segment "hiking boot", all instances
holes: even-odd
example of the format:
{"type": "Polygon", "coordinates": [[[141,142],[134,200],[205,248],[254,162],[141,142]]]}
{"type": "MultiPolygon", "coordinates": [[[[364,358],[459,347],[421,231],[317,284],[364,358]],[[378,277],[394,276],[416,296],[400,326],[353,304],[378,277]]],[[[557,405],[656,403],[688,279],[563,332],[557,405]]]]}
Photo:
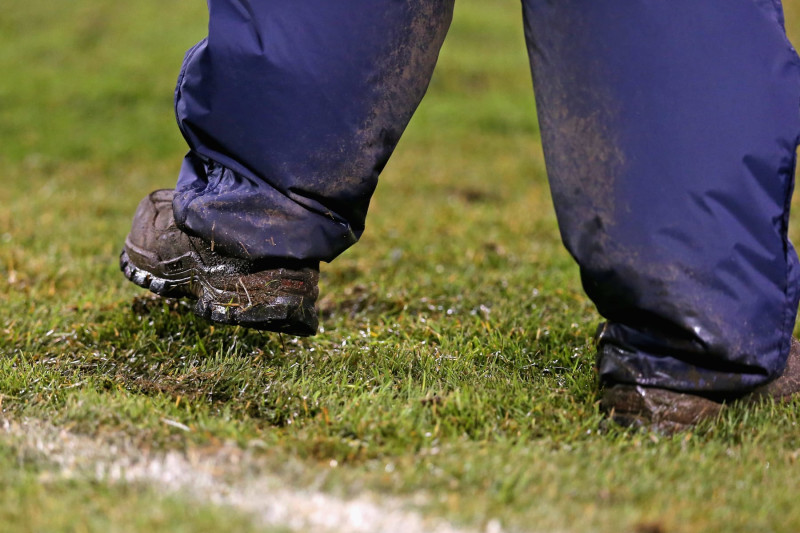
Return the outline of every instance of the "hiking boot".
{"type": "MultiPolygon", "coordinates": [[[[669,434],[690,428],[701,421],[717,417],[726,405],[726,398],[713,399],[702,396],[659,388],[622,384],[617,384],[605,388],[601,402],[601,410],[607,413],[609,418],[619,425],[627,427],[646,427],[661,433],[669,434]]],[[[742,396],[729,398],[727,400],[752,403],[767,399],[782,402],[788,401],[800,392],[800,342],[793,338],[786,368],[780,377],[742,396]]]]}
{"type": "Polygon", "coordinates": [[[701,396],[659,388],[618,384],[605,389],[601,403],[601,408],[613,422],[625,427],[638,428],[648,428],[660,433],[670,434],[690,428],[700,422],[718,416],[724,405],[701,396]]]}
{"type": "Polygon", "coordinates": [[[195,300],[194,313],[213,322],[304,336],[315,335],[318,323],[315,304],[318,293],[319,265],[317,261],[276,260],[264,261],[252,261],[222,256],[214,251],[214,245],[182,232],[175,224],[172,207],[174,190],[157,190],[143,199],[135,213],[131,231],[127,237],[120,258],[120,268],[130,281],[163,297],[177,298],[184,297],[195,300]]]}

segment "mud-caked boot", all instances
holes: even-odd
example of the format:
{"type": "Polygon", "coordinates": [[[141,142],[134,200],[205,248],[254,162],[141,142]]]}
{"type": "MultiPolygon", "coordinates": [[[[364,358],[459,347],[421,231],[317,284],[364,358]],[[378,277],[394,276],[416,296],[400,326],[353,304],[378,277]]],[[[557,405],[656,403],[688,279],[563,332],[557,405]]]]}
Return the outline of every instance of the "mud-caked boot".
{"type": "Polygon", "coordinates": [[[702,421],[718,416],[725,404],[701,396],[659,388],[635,385],[617,384],[606,388],[603,392],[600,408],[613,422],[624,427],[645,428],[664,434],[669,434],[688,429],[702,421]]]}
{"type": "Polygon", "coordinates": [[[215,252],[213,244],[182,232],[175,224],[172,205],[174,190],[158,190],[145,197],[139,205],[134,216],[131,232],[127,237],[120,258],[120,268],[130,281],[161,296],[173,298],[185,297],[196,300],[194,313],[213,322],[310,337],[316,333],[318,322],[315,305],[318,294],[319,262],[287,260],[251,261],[223,256],[215,252]]]}
{"type": "Polygon", "coordinates": [[[660,388],[623,384],[618,384],[606,387],[601,400],[601,409],[617,424],[628,427],[642,427],[668,434],[683,430],[689,429],[701,421],[717,417],[727,403],[736,402],[754,403],[763,400],[788,401],[800,394],[800,341],[792,339],[790,352],[785,370],[780,377],[746,394],[728,397],[707,397],[660,388]]]}

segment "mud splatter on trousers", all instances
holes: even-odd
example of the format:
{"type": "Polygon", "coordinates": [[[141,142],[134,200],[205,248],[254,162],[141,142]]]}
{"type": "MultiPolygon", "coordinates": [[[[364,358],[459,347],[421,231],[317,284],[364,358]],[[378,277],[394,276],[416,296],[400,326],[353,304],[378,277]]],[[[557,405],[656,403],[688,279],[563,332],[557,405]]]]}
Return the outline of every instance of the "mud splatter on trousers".
{"type": "MultiPolygon", "coordinates": [[[[602,379],[689,391],[737,392],[748,390],[779,375],[785,365],[798,303],[798,260],[786,233],[800,123],[800,60],[785,35],[780,0],[523,0],[524,21],[548,173],[563,240],[580,267],[585,290],[607,321],[599,336],[598,362],[602,379]]],[[[176,91],[176,116],[190,148],[179,177],[174,206],[177,222],[185,231],[213,242],[218,251],[242,258],[286,257],[330,261],[356,241],[363,231],[368,204],[379,175],[426,90],[452,16],[453,0],[308,0],[301,2],[209,0],[209,36],[188,52],[176,91]]]]}

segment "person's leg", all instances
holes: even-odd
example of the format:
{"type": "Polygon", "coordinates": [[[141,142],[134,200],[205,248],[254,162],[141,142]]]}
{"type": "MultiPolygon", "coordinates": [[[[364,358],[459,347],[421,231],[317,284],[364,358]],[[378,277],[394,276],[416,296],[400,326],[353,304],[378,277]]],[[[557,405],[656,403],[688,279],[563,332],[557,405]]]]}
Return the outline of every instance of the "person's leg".
{"type": "Polygon", "coordinates": [[[190,148],[179,177],[177,189],[153,192],[140,203],[120,258],[120,268],[131,281],[163,296],[196,298],[194,312],[215,322],[313,336],[317,327],[315,305],[320,260],[329,261],[355,242],[363,230],[367,207],[379,175],[427,87],[452,16],[453,0],[313,0],[291,1],[209,0],[210,17],[209,36],[188,52],[176,89],[176,115],[190,148]]]}
{"type": "Polygon", "coordinates": [[[579,264],[585,290],[607,321],[598,338],[599,375],[606,385],[627,384],[701,394],[734,396],[777,378],[785,368],[798,301],[798,260],[786,232],[800,122],[800,61],[785,36],[779,0],[524,0],[524,14],[540,123],[551,188],[564,243],[579,264]]]}
{"type": "Polygon", "coordinates": [[[191,149],[180,174],[173,206],[178,227],[211,243],[221,253],[246,259],[288,258],[330,261],[360,238],[368,205],[379,175],[426,90],[452,16],[453,0],[314,0],[292,1],[209,0],[210,20],[208,37],[188,52],[176,91],[176,109],[180,127],[191,149]]]}

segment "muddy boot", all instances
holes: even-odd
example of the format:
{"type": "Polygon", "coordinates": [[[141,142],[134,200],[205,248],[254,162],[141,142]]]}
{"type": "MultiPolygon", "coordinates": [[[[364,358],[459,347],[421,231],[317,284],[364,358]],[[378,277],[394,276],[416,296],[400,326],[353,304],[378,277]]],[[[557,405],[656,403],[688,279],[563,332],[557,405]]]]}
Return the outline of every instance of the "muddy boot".
{"type": "Polygon", "coordinates": [[[613,422],[625,427],[640,428],[647,428],[659,433],[670,434],[687,429],[704,420],[716,417],[721,411],[724,404],[700,396],[657,388],[653,388],[634,385],[614,385],[605,389],[601,403],[601,408],[613,422]]]}
{"type": "Polygon", "coordinates": [[[716,417],[724,408],[726,401],[733,401],[753,403],[769,399],[776,401],[789,401],[800,392],[800,341],[792,339],[790,354],[783,374],[775,380],[739,397],[710,399],[706,397],[658,388],[620,384],[607,387],[603,393],[601,408],[615,423],[628,427],[645,427],[661,433],[669,434],[690,428],[701,421],[716,417]]]}
{"type": "Polygon", "coordinates": [[[194,313],[217,323],[235,325],[302,336],[315,335],[318,326],[315,304],[318,293],[319,263],[315,261],[302,262],[293,260],[260,262],[222,256],[214,251],[213,241],[210,245],[201,239],[184,234],[175,224],[172,207],[174,190],[157,190],[143,199],[134,216],[131,232],[126,239],[120,258],[120,268],[130,281],[161,296],[175,298],[185,297],[196,300],[194,313]]]}

